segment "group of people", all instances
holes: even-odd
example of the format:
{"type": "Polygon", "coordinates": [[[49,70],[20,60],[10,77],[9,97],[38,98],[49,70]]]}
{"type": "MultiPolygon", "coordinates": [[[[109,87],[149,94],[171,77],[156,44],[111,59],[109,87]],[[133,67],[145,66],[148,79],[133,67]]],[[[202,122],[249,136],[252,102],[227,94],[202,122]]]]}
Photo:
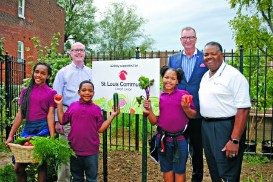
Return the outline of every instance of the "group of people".
{"type": "Polygon", "coordinates": [[[181,181],[186,181],[185,169],[187,158],[187,151],[190,155],[192,168],[192,176],[191,181],[195,182],[199,182],[203,180],[203,150],[206,158],[212,182],[239,182],[242,162],[244,150],[246,123],[249,111],[251,107],[248,82],[244,76],[235,68],[225,63],[224,59],[222,46],[217,42],[208,42],[204,47],[203,53],[196,48],[197,37],[195,29],[191,27],[182,28],[180,40],[183,47],[183,51],[170,56],[168,61],[168,65],[161,68],[161,73],[163,89],[160,95],[160,114],[157,118],[153,113],[151,100],[145,100],[144,104],[145,112],[150,122],[157,125],[157,130],[156,143],[160,168],[163,173],[163,178],[165,182],[181,181]],[[193,96],[193,102],[186,98],[188,94],[193,96]]]}
{"type": "MultiPolygon", "coordinates": [[[[216,42],[208,42],[205,46],[203,51],[198,50],[196,46],[197,38],[195,29],[191,27],[184,27],[181,32],[180,40],[183,47],[183,51],[170,56],[167,65],[161,68],[160,73],[162,80],[163,89],[160,95],[160,115],[156,116],[153,112],[151,100],[145,100],[143,104],[145,114],[151,123],[157,125],[157,133],[156,141],[160,167],[165,182],[186,181],[186,164],[189,153],[192,167],[192,176],[191,181],[198,182],[203,181],[203,150],[205,155],[212,181],[217,182],[224,181],[235,182],[239,181],[244,148],[246,122],[249,110],[251,106],[248,82],[242,74],[224,61],[222,46],[216,42]]],[[[104,122],[100,107],[91,102],[94,95],[94,86],[91,80],[91,69],[84,65],[85,46],[78,42],[73,44],[69,52],[73,62],[59,70],[54,80],[52,89],[48,84],[51,73],[51,67],[45,63],[38,63],[34,66],[30,85],[22,90],[19,101],[20,108],[16,116],[11,130],[5,145],[13,141],[14,135],[21,124],[25,124],[23,131],[26,135],[37,135],[54,137],[55,130],[70,142],[70,146],[76,152],[76,157],[71,157],[70,163],[59,167],[58,174],[58,182],[70,181],[71,175],[73,181],[85,181],[93,182],[97,181],[99,142],[99,133],[105,131],[115,117],[119,114],[119,110],[111,112],[111,116],[104,122]],[[61,100],[55,99],[57,93],[63,96],[61,100]]],[[[15,162],[14,170],[18,181],[27,181],[25,169],[27,164],[15,162]]],[[[38,181],[46,181],[46,161],[38,167],[38,181]]]]}
{"type": "MultiPolygon", "coordinates": [[[[53,138],[56,130],[63,138],[68,140],[72,149],[76,153],[76,157],[71,157],[70,163],[59,166],[58,173],[58,182],[71,182],[71,175],[74,181],[83,181],[96,182],[98,171],[99,135],[98,133],[104,132],[120,111],[118,106],[116,111],[111,112],[111,116],[104,121],[101,111],[101,108],[93,103],[92,99],[94,95],[94,86],[91,80],[91,69],[84,65],[84,59],[86,54],[85,47],[82,43],[77,42],[72,45],[70,52],[72,63],[59,70],[54,80],[53,88],[49,88],[49,80],[52,73],[50,65],[38,62],[33,68],[33,72],[29,86],[21,91],[19,102],[20,108],[14,120],[12,128],[6,141],[6,145],[12,141],[15,134],[22,123],[24,125],[23,130],[24,137],[31,136],[49,136],[53,138]],[[58,94],[62,95],[61,101],[55,97],[58,94]]],[[[26,168],[28,163],[15,162],[14,167],[17,182],[27,182],[26,168]]],[[[38,182],[45,182],[47,173],[47,164],[44,160],[42,164],[38,166],[38,182]]]]}

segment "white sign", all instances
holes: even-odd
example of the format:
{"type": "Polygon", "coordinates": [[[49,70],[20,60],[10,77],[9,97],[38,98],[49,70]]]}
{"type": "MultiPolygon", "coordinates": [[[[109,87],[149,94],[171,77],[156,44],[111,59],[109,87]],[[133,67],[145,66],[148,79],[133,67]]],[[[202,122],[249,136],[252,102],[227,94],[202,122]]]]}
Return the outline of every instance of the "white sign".
{"type": "Polygon", "coordinates": [[[154,79],[154,84],[150,88],[150,99],[152,103],[154,112],[157,116],[159,113],[159,106],[160,84],[160,62],[159,58],[155,59],[144,59],[105,61],[96,61],[92,62],[92,81],[94,85],[95,93],[93,100],[93,102],[101,107],[105,111],[112,111],[113,107],[113,94],[118,92],[119,99],[119,103],[120,109],[122,113],[139,114],[143,114],[143,106],[137,102],[137,97],[141,96],[146,98],[146,92],[139,87],[139,79],[142,75],[150,80],[154,79]]]}

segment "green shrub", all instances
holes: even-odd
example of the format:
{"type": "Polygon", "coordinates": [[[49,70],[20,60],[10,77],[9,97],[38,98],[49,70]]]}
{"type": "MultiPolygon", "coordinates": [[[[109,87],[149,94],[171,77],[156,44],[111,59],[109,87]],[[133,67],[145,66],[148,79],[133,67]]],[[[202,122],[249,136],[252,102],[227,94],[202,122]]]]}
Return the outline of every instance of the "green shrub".
{"type": "Polygon", "coordinates": [[[2,168],[0,168],[0,181],[3,182],[12,182],[16,181],[16,177],[14,171],[14,167],[10,164],[7,165],[2,168]]]}

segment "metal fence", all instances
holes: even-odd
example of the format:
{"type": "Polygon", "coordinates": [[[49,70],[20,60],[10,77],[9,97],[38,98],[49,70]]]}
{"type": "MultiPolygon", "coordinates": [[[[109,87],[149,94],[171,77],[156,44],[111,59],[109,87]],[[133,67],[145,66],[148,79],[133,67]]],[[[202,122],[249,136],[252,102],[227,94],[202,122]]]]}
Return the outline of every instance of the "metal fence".
{"type": "Polygon", "coordinates": [[[9,56],[7,53],[4,57],[0,59],[0,109],[1,107],[0,116],[0,131],[1,143],[6,138],[11,128],[11,124],[18,110],[18,98],[22,87],[23,81],[26,77],[26,71],[25,60],[19,60],[15,57],[9,56]]]}
{"type": "MultiPolygon", "coordinates": [[[[267,50],[259,51],[243,50],[242,48],[237,51],[224,52],[224,58],[227,63],[232,65],[241,71],[246,77],[250,85],[250,91],[252,102],[252,108],[247,123],[247,139],[245,152],[253,154],[259,153],[268,156],[271,160],[273,157],[273,149],[272,145],[273,137],[273,114],[272,110],[273,106],[273,55],[268,54],[267,50]]],[[[108,130],[102,134],[102,138],[103,158],[105,159],[103,163],[104,181],[107,181],[107,150],[119,150],[142,151],[142,179],[146,182],[147,158],[147,138],[150,138],[154,130],[145,117],[141,115],[121,114],[112,123],[108,130]]],[[[25,68],[25,62],[18,62],[17,59],[6,55],[4,60],[1,60],[0,85],[1,83],[1,100],[0,104],[1,108],[0,123],[1,140],[3,141],[13,119],[18,109],[17,101],[23,80],[26,76],[25,68]]],[[[179,51],[151,52],[140,52],[138,48],[136,52],[104,53],[90,51],[90,53],[85,60],[88,66],[94,61],[113,60],[141,59],[150,58],[160,58],[160,62],[161,66],[167,64],[168,56],[179,51]]],[[[104,112],[104,117],[107,118],[107,113],[104,112]]]]}

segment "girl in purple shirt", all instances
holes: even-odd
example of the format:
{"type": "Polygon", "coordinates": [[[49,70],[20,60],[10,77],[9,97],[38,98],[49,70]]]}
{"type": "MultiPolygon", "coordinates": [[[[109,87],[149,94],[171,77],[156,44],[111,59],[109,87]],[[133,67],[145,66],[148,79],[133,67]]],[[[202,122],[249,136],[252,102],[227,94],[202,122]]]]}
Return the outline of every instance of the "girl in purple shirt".
{"type": "Polygon", "coordinates": [[[71,157],[70,162],[70,168],[73,179],[73,181],[85,181],[84,173],[86,176],[86,181],[95,182],[97,181],[98,165],[98,157],[100,141],[99,138],[99,134],[106,130],[115,117],[119,114],[119,107],[116,112],[112,112],[109,118],[104,121],[100,107],[96,105],[91,101],[94,95],[94,86],[92,82],[87,80],[80,83],[78,93],[80,97],[79,101],[73,102],[63,114],[63,109],[62,100],[54,99],[57,104],[57,110],[59,122],[62,124],[70,123],[71,127],[71,131],[68,135],[68,140],[72,149],[76,153],[77,157],[71,157]]]}
{"type": "Polygon", "coordinates": [[[148,118],[151,124],[157,124],[157,129],[158,133],[156,141],[158,148],[158,157],[160,165],[161,170],[163,174],[164,181],[173,181],[182,182],[186,181],[186,165],[188,150],[187,142],[183,135],[190,118],[194,118],[196,115],[196,109],[193,103],[191,94],[184,90],[179,90],[176,85],[181,82],[183,76],[183,72],[181,68],[176,69],[176,70],[167,66],[163,66],[160,71],[160,74],[162,78],[163,90],[160,96],[160,100],[159,104],[160,108],[160,114],[158,117],[153,113],[150,100],[144,100],[144,108],[147,109],[143,112],[148,116],[148,118]]]}
{"type": "MultiPolygon", "coordinates": [[[[49,136],[54,137],[54,124],[55,126],[54,117],[54,108],[57,106],[54,102],[54,96],[57,92],[48,86],[49,80],[52,73],[51,67],[45,63],[38,62],[34,67],[31,80],[29,86],[25,88],[21,91],[19,102],[20,108],[16,116],[7,140],[6,144],[8,147],[8,143],[12,142],[14,135],[22,123],[24,124],[22,132],[22,137],[41,136],[49,136]]],[[[25,169],[29,163],[18,163],[15,158],[15,163],[14,167],[16,175],[17,181],[23,182],[27,182],[27,177],[25,169]]],[[[46,181],[46,174],[47,166],[44,161],[42,164],[38,166],[38,181],[46,181]]]]}

